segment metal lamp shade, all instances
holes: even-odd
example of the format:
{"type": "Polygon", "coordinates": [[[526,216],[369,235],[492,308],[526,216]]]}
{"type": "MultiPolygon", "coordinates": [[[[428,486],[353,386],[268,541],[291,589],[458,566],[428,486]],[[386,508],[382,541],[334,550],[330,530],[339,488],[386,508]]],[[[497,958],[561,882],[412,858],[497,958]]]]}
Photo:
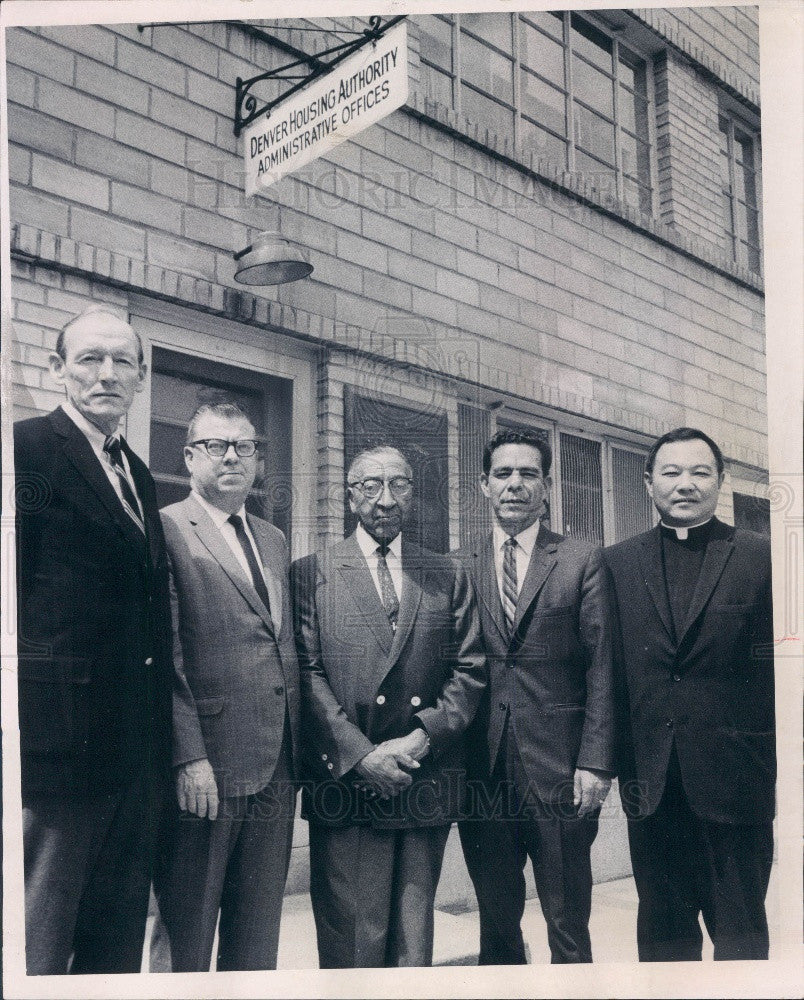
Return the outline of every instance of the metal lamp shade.
{"type": "Polygon", "coordinates": [[[251,246],[235,256],[238,263],[234,279],[243,285],[264,286],[290,282],[309,276],[313,270],[313,266],[305,260],[299,247],[276,232],[263,232],[258,235],[251,246]]]}

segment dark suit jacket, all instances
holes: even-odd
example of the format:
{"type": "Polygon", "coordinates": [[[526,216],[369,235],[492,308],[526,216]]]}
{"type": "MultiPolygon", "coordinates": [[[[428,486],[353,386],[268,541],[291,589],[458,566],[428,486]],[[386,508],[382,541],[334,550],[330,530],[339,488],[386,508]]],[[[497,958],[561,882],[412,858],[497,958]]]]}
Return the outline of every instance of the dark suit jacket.
{"type": "Polygon", "coordinates": [[[772,819],[774,808],[775,755],[772,608],[770,546],[767,538],[716,521],[683,631],[675,643],[662,567],[660,532],[657,528],[608,549],[604,554],[613,578],[619,617],[618,706],[621,720],[619,762],[623,800],[630,815],[653,813],[662,797],[672,745],[676,747],[685,792],[695,813],[708,820],[732,823],[752,823],[772,819]]]}
{"type": "Polygon", "coordinates": [[[403,581],[397,631],[393,633],[354,535],[318,555],[297,560],[291,571],[302,687],[303,749],[306,772],[304,814],[313,822],[338,825],[360,820],[380,825],[403,827],[444,824],[458,813],[463,782],[462,734],[475,713],[486,676],[475,603],[465,571],[451,559],[402,540],[403,581]],[[431,755],[414,774],[413,786],[389,801],[371,803],[354,789],[356,763],[382,741],[410,733],[420,719],[431,740],[431,755]]]}
{"type": "Polygon", "coordinates": [[[553,533],[541,526],[521,590],[512,635],[509,639],[495,573],[492,534],[455,554],[467,567],[477,594],[490,677],[489,686],[468,737],[472,756],[472,774],[480,778],[490,776],[498,756],[506,715],[510,712],[522,761],[533,791],[544,802],[572,801],[573,778],[576,767],[613,771],[614,716],[611,602],[599,548],[553,533]]]}
{"type": "Polygon", "coordinates": [[[162,516],[170,561],[174,623],[173,765],[207,757],[211,762],[221,795],[249,795],[261,789],[271,780],[281,749],[286,706],[294,750],[298,743],[299,683],[287,578],[288,555],[284,537],[276,527],[249,514],[248,524],[255,539],[267,579],[271,611],[270,615],[216,525],[192,495],[162,510],[162,516]]]}
{"type": "Polygon", "coordinates": [[[18,678],[23,793],[94,794],[123,785],[145,764],[167,769],[170,733],[170,620],[167,563],[153,481],[143,462],[123,444],[145,515],[148,542],[127,515],[87,439],[60,407],[49,415],[18,422],[14,429],[17,488],[18,678]]]}

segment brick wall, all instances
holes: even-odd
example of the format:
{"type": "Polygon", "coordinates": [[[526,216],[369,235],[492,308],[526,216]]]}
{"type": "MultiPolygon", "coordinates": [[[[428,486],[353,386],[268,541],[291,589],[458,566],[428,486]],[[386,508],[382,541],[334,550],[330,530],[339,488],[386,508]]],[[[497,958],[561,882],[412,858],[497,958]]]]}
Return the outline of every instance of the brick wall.
{"type": "MultiPolygon", "coordinates": [[[[267,47],[229,24],[137,29],[133,26],[12,29],[8,35],[11,220],[42,231],[36,261],[62,264],[67,245],[81,280],[108,274],[124,289],[151,288],[159,273],[159,295],[198,306],[192,297],[203,284],[206,309],[234,307],[246,322],[272,323],[280,307],[285,329],[336,344],[372,343],[380,356],[398,358],[413,319],[445,342],[471,338],[477,349],[459,374],[524,400],[649,436],[681,423],[699,423],[723,443],[730,456],[751,465],[766,466],[763,300],[759,291],[609,212],[599,210],[565,189],[496,158],[423,118],[399,111],[254,199],[243,197],[239,145],[232,133],[233,81],[268,63],[267,47]],[[232,298],[234,264],[231,255],[260,230],[280,223],[282,231],[307,245],[315,268],[312,278],[295,284],[232,298]]],[[[42,302],[25,300],[15,284],[15,327],[22,351],[14,372],[25,406],[47,408],[52,402],[44,387],[42,350],[67,312],[42,288],[28,292],[42,302]]],[[[692,145],[701,152],[695,168],[712,173],[696,108],[711,122],[713,99],[695,73],[671,59],[667,77],[667,107],[684,116],[659,152],[683,164],[692,145]]],[[[683,177],[679,165],[664,213],[703,239],[714,208],[693,198],[693,168],[683,177]]]]}

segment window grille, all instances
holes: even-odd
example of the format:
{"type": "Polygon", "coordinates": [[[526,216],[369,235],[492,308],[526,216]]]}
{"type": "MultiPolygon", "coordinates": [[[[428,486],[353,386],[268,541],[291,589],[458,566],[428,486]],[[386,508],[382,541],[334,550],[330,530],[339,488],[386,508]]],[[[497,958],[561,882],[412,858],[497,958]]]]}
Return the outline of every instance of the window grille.
{"type": "Polygon", "coordinates": [[[612,446],[611,450],[612,458],[612,499],[615,542],[624,540],[651,528],[656,520],[653,504],[645,489],[644,478],[645,455],[612,446]]]}
{"type": "Polygon", "coordinates": [[[561,432],[560,437],[560,468],[563,526],[563,534],[600,545],[604,544],[603,511],[603,496],[600,442],[561,432]]]}
{"type": "Polygon", "coordinates": [[[466,14],[430,15],[419,18],[426,96],[504,138],[509,137],[523,151],[531,151],[565,169],[590,177],[597,186],[647,214],[652,214],[651,151],[649,135],[649,96],[646,61],[576,13],[543,11],[514,14],[466,14]]]}

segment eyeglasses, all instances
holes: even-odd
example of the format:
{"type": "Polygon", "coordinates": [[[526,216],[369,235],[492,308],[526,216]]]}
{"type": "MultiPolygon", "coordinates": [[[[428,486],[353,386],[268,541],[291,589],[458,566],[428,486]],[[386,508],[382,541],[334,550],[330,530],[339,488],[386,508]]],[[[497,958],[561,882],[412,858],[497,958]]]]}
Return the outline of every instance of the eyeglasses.
{"type": "Polygon", "coordinates": [[[252,457],[257,449],[257,441],[253,439],[228,440],[215,438],[201,439],[187,443],[190,447],[201,445],[211,457],[219,458],[225,456],[230,447],[234,447],[236,455],[242,458],[252,457]]]}
{"type": "Polygon", "coordinates": [[[348,484],[350,487],[359,489],[364,496],[370,500],[376,499],[382,494],[385,482],[387,482],[390,492],[395,499],[405,499],[412,494],[413,486],[413,480],[406,477],[398,476],[386,481],[376,478],[368,478],[362,481],[353,482],[348,484]]]}

